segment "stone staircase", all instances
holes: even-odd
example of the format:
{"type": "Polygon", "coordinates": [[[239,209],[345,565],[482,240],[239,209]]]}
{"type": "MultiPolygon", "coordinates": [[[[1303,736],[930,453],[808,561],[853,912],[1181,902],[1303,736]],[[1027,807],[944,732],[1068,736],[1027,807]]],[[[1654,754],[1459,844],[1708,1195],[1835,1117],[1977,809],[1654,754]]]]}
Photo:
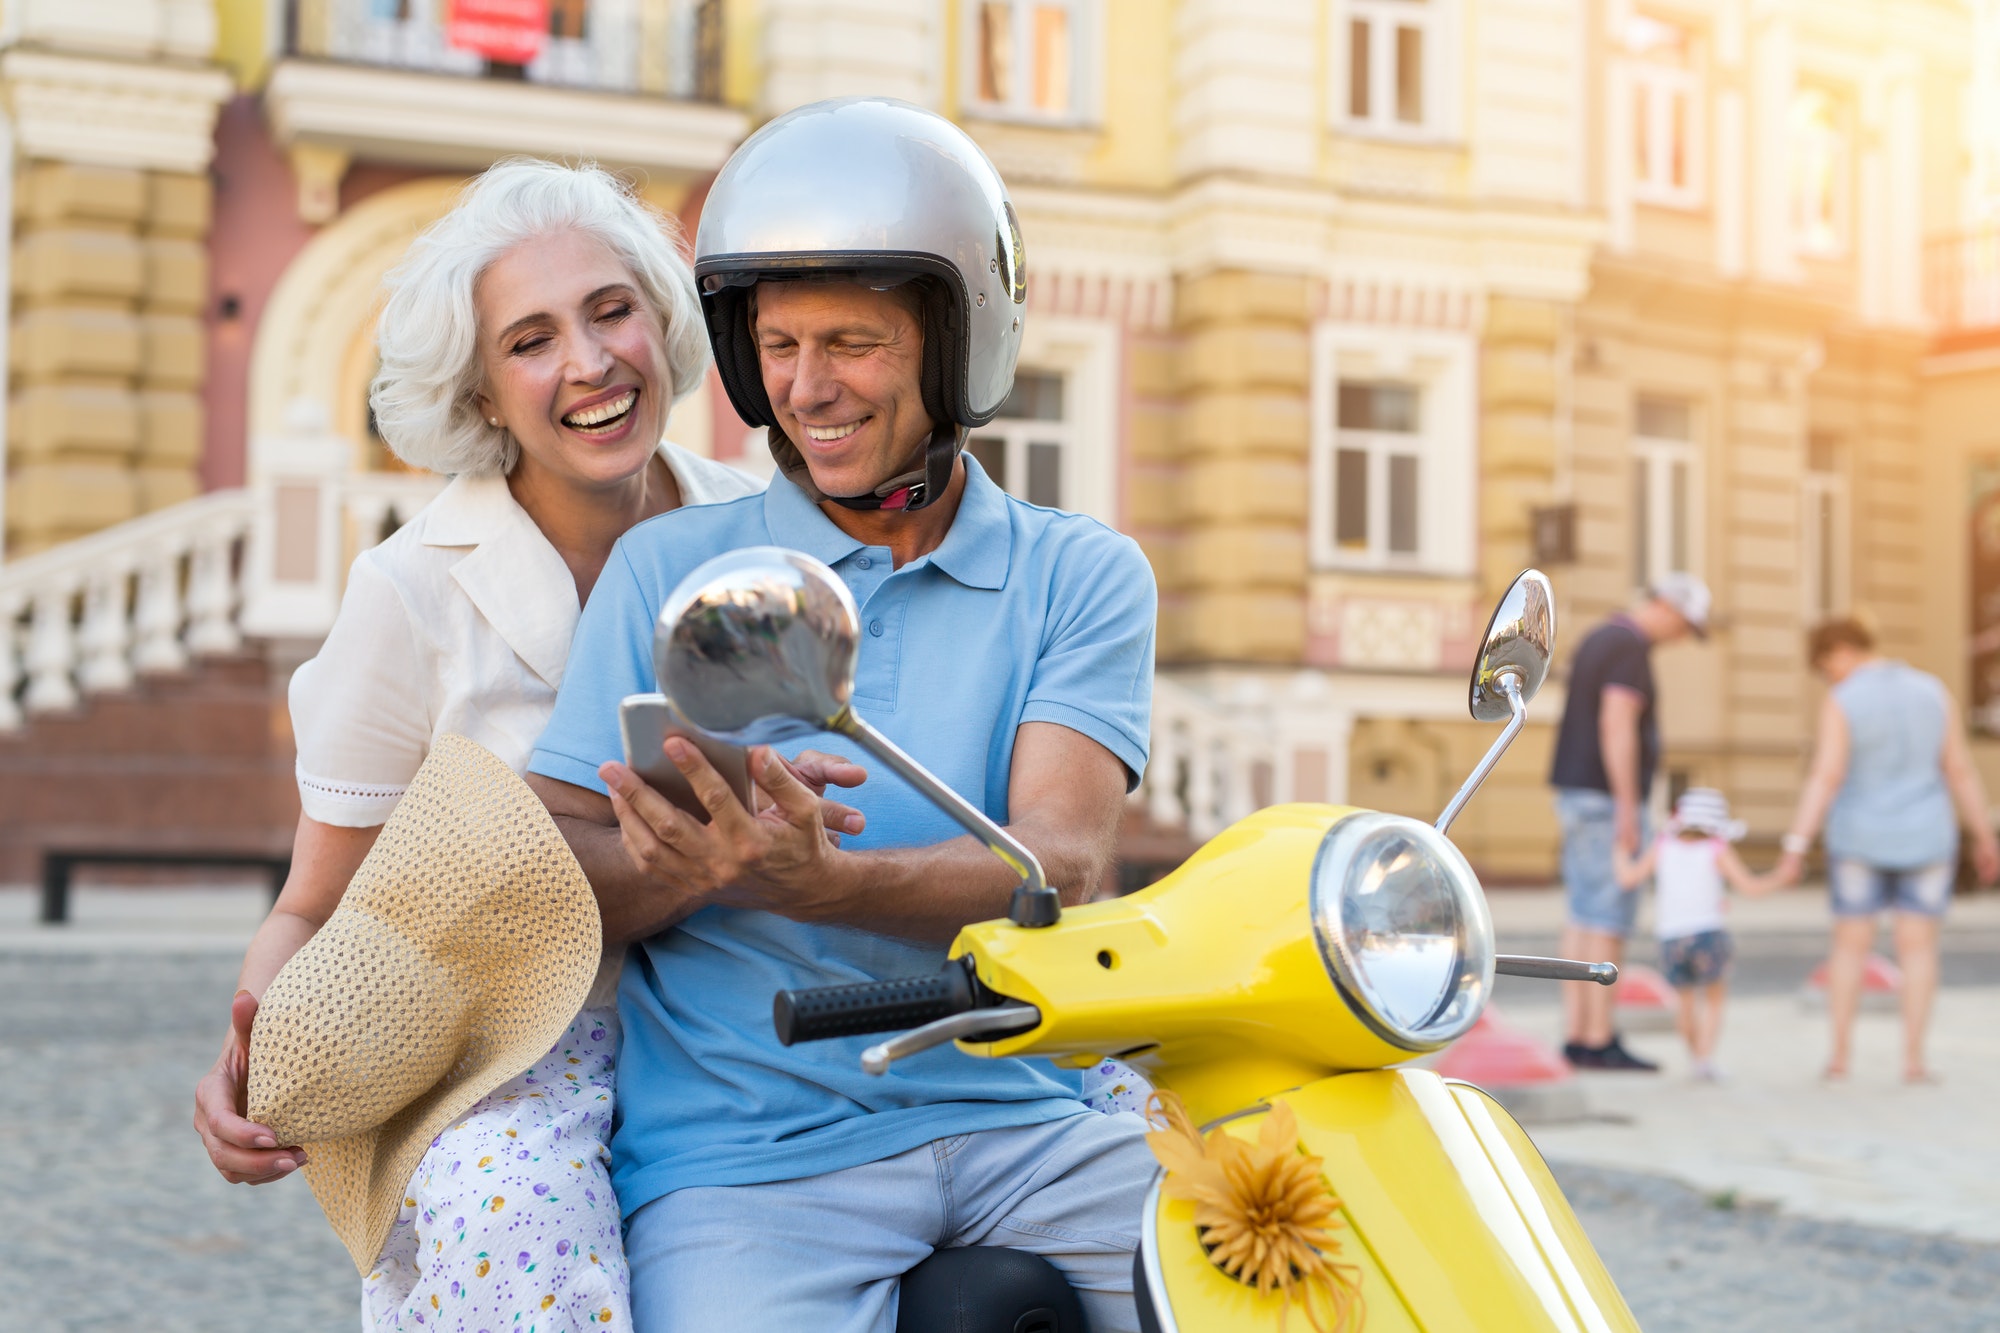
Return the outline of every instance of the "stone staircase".
{"type": "Polygon", "coordinates": [[[34,883],[48,852],[282,858],[288,854],[298,815],[286,690],[291,667],[311,653],[332,622],[342,572],[355,551],[392,531],[436,492],[434,478],[364,474],[348,477],[279,477],[259,488],[219,490],[0,566],[0,884],[34,883]]]}
{"type": "Polygon", "coordinates": [[[123,688],[94,694],[85,706],[37,717],[0,741],[0,884],[34,883],[40,878],[43,853],[51,850],[217,854],[280,857],[288,854],[298,813],[282,681],[263,652],[247,651],[199,659],[180,672],[142,675],[123,688]]]}

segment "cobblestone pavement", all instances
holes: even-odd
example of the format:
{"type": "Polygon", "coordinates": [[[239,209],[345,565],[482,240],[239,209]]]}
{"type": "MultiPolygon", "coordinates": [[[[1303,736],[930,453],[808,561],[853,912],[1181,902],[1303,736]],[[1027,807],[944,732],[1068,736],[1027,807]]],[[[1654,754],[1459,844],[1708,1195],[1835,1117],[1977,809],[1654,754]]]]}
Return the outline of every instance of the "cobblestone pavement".
{"type": "MultiPolygon", "coordinates": [[[[54,950],[0,930],[0,1057],[14,1073],[0,1093],[0,1330],[241,1333],[350,1332],[356,1323],[356,1276],[300,1180],[254,1190],[226,1185],[212,1172],[189,1125],[192,1085],[212,1059],[241,944],[218,939],[197,952],[148,951],[127,941],[93,954],[79,937],[54,950]]],[[[1626,1170],[1558,1163],[1557,1172],[1648,1333],[1689,1330],[1991,1329],[2000,1305],[2000,1248],[1779,1213],[1748,1198],[1728,1199],[1626,1170]]]]}
{"type": "Polygon", "coordinates": [[[0,1318],[0,1328],[37,1333],[182,1333],[350,1333],[358,1323],[358,1279],[302,1180],[253,1189],[225,1184],[212,1170],[191,1127],[192,1086],[213,1060],[235,974],[236,958],[212,952],[205,956],[0,955],[0,1061],[14,1073],[0,1084],[0,1318]]]}
{"type": "Polygon", "coordinates": [[[2000,1320],[2000,1247],[1781,1215],[1768,1207],[1746,1206],[1728,1194],[1707,1195],[1671,1182],[1633,1173],[1557,1163],[1554,1171],[1642,1327],[1650,1333],[1796,1333],[1800,1330],[1924,1330],[1928,1333],[1989,1333],[2000,1320]]]}

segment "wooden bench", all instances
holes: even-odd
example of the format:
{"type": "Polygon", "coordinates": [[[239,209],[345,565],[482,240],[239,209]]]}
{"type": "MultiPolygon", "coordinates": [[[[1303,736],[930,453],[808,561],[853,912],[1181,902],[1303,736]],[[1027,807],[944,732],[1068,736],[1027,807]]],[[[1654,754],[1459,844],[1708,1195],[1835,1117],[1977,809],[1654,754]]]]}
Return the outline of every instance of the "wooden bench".
{"type": "Polygon", "coordinates": [[[288,854],[228,852],[116,850],[48,850],[43,852],[40,921],[47,924],[68,922],[71,881],[75,868],[81,865],[224,868],[260,867],[268,873],[274,902],[289,875],[292,860],[288,854]]]}

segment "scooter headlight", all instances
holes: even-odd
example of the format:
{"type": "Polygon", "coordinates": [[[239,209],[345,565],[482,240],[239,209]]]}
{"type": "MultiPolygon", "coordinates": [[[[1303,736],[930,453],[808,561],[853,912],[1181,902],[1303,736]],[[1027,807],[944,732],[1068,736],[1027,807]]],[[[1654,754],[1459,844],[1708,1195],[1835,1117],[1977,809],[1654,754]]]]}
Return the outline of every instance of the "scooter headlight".
{"type": "Polygon", "coordinates": [[[1328,831],[1316,855],[1311,888],[1311,908],[1318,947],[1330,975],[1349,1006],[1379,1037],[1412,1053],[1438,1049],[1460,1036],[1476,1022],[1492,990],[1495,957],[1491,921],[1480,884],[1459,850],[1431,826],[1405,817],[1364,811],[1348,817],[1328,831]]]}

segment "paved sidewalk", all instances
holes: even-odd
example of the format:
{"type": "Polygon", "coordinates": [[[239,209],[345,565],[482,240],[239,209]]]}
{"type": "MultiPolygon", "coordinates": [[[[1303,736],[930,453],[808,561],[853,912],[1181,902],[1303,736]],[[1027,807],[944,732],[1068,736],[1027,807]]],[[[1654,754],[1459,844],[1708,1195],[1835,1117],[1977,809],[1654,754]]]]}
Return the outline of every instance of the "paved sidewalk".
{"type": "MultiPolygon", "coordinates": [[[[1732,896],[1729,903],[1729,929],[1740,936],[1826,934],[1830,922],[1824,883],[1811,883],[1758,898],[1732,896]]],[[[1504,944],[1509,935],[1551,936],[1560,933],[1564,920],[1564,900],[1560,887],[1494,889],[1487,896],[1496,931],[1504,944]]],[[[2000,930],[2000,892],[1986,891],[1955,898],[1947,918],[1947,932],[2000,930]]],[[[1641,935],[1650,935],[1653,898],[1646,892],[1641,905],[1638,930],[1641,935]]]]}

